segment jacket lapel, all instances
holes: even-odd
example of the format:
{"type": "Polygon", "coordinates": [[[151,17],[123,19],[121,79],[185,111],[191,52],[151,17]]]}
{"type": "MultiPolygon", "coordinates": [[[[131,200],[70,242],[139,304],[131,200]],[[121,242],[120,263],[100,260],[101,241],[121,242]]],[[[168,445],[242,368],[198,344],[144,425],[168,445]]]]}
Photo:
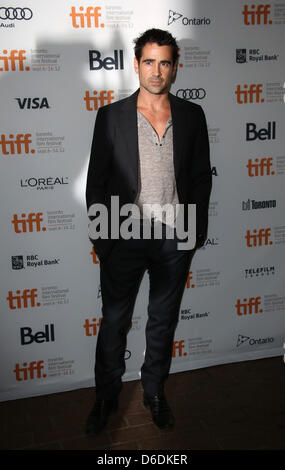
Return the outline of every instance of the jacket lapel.
{"type": "Polygon", "coordinates": [[[169,98],[171,107],[171,111],[173,124],[173,156],[175,176],[177,180],[181,165],[182,160],[183,148],[183,143],[185,140],[185,118],[183,110],[179,105],[172,94],[169,93],[169,98]]]}
{"type": "Polygon", "coordinates": [[[124,137],[125,143],[127,149],[126,153],[122,154],[121,156],[124,167],[128,174],[128,181],[132,187],[137,187],[138,183],[138,163],[139,159],[138,142],[137,110],[137,97],[139,92],[139,88],[135,93],[132,94],[129,98],[125,100],[122,106],[121,111],[119,118],[119,125],[120,131],[124,137]]]}

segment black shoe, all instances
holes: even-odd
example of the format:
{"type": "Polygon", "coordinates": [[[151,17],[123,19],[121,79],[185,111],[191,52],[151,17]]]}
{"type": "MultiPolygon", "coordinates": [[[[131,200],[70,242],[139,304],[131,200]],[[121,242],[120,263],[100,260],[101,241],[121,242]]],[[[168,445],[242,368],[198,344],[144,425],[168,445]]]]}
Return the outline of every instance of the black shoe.
{"type": "Polygon", "coordinates": [[[166,428],[174,426],[174,419],[173,415],[164,395],[160,395],[150,396],[144,394],[144,406],[147,407],[149,406],[152,414],[152,418],[154,423],[160,428],[166,428]]]}
{"type": "Polygon", "coordinates": [[[96,401],[87,419],[86,428],[86,434],[96,434],[102,431],[105,426],[106,426],[110,413],[115,412],[118,408],[118,397],[113,398],[105,400],[96,400],[96,401]]]}

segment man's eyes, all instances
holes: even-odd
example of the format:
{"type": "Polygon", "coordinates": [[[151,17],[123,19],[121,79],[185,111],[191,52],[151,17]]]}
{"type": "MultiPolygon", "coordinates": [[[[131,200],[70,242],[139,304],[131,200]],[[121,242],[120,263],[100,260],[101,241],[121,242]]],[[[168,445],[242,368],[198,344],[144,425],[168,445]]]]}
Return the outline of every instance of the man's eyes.
{"type": "MultiPolygon", "coordinates": [[[[165,62],[163,61],[159,63],[161,64],[160,65],[164,67],[168,67],[170,66],[170,62],[166,61],[165,62]]],[[[150,60],[146,60],[145,62],[147,65],[151,65],[154,64],[154,61],[150,60]]]]}

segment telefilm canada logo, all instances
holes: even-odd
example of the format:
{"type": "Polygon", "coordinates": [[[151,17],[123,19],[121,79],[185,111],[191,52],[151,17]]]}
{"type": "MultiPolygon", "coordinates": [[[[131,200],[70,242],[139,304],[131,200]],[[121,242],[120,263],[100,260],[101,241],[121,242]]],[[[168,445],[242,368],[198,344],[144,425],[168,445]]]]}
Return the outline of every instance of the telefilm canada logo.
{"type": "Polygon", "coordinates": [[[178,12],[172,11],[174,10],[169,10],[168,15],[168,22],[167,24],[168,26],[172,24],[177,21],[180,23],[185,26],[207,26],[211,24],[211,22],[210,18],[202,17],[203,18],[192,17],[194,18],[189,18],[178,12]]]}

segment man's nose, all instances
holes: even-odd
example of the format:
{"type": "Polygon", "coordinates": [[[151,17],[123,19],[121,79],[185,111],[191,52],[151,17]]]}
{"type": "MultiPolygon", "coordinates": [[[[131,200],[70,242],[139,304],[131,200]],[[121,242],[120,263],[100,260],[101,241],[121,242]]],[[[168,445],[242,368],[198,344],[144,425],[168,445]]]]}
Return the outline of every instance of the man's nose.
{"type": "Polygon", "coordinates": [[[160,64],[158,63],[154,65],[154,73],[156,76],[160,76],[161,75],[161,71],[160,64]]]}

